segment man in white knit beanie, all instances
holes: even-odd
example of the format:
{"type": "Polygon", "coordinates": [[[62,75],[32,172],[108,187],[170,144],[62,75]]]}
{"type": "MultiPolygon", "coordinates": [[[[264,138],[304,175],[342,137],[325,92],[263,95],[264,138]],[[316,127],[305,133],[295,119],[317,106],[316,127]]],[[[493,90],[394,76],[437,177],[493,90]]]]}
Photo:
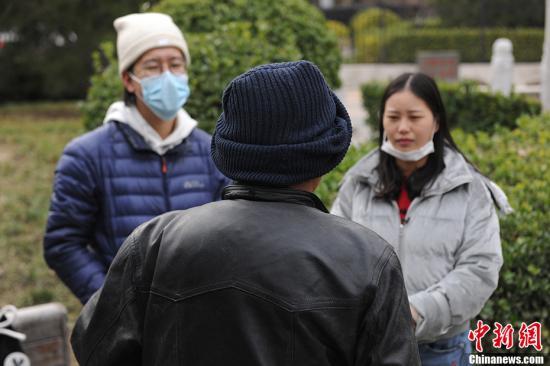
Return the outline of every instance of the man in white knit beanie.
{"type": "Polygon", "coordinates": [[[83,304],[102,286],[108,269],[124,239],[140,224],[167,211],[185,209],[219,199],[221,191],[228,181],[213,164],[210,154],[210,135],[196,127],[198,123],[182,108],[190,95],[187,72],[191,61],[187,45],[183,35],[170,16],[158,13],[142,13],[123,16],[113,21],[116,30],[119,74],[124,86],[124,101],[117,101],[109,107],[102,126],[72,141],[66,148],[57,166],[50,210],[44,242],[45,258],[48,264],[79,299],[83,304]]]}

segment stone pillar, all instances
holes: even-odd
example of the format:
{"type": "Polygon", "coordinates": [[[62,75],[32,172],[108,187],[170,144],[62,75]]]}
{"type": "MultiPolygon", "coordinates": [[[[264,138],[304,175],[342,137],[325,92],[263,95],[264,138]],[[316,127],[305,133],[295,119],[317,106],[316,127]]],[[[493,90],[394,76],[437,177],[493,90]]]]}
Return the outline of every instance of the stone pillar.
{"type": "Polygon", "coordinates": [[[332,9],[334,6],[334,0],[319,0],[319,6],[323,9],[332,9]]]}
{"type": "Polygon", "coordinates": [[[17,317],[14,321],[13,325],[13,329],[26,335],[26,339],[21,345],[23,350],[30,360],[30,363],[26,363],[21,360],[14,359],[13,363],[9,363],[9,365],[17,365],[63,366],[67,366],[71,365],[70,356],[69,339],[67,325],[67,310],[61,303],[48,303],[24,308],[17,310],[17,317]]]}
{"type": "Polygon", "coordinates": [[[498,38],[493,44],[490,71],[490,81],[491,91],[494,93],[499,92],[506,96],[509,96],[512,90],[514,61],[513,52],[513,46],[511,40],[504,38],[498,38]]]}
{"type": "Polygon", "coordinates": [[[545,33],[543,49],[543,56],[541,66],[541,100],[543,107],[543,111],[550,111],[550,0],[546,0],[545,23],[545,33]]]}

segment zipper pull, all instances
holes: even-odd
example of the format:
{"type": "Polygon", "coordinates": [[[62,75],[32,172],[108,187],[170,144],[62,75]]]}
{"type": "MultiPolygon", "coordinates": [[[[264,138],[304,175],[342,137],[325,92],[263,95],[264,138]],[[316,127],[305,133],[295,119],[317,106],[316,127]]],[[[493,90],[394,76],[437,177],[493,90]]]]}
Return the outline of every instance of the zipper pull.
{"type": "Polygon", "coordinates": [[[161,169],[162,173],[165,174],[167,173],[167,165],[165,157],[163,157],[165,156],[161,157],[162,166],[161,169]]]}

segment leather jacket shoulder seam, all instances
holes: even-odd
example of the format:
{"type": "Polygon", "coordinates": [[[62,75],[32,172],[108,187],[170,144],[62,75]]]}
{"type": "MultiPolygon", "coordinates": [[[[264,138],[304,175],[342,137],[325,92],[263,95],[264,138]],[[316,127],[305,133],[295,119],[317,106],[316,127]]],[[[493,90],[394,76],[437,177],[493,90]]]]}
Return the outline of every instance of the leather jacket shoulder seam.
{"type": "Polygon", "coordinates": [[[384,249],[384,250],[377,264],[377,271],[375,272],[376,280],[374,281],[376,286],[378,287],[381,276],[385,268],[390,261],[390,260],[395,254],[393,250],[389,246],[384,249]]]}
{"type": "Polygon", "coordinates": [[[134,288],[137,288],[137,284],[141,282],[142,278],[141,279],[142,271],[141,261],[139,261],[138,252],[136,249],[137,245],[136,235],[131,235],[132,239],[132,244],[130,249],[131,266],[134,270],[131,275],[131,280],[134,288]]]}

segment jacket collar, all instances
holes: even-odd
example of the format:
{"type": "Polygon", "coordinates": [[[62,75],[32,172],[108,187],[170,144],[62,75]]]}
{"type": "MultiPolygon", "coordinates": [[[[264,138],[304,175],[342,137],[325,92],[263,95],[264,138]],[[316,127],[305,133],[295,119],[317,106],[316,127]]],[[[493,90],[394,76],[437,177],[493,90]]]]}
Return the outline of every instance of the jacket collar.
{"type": "Polygon", "coordinates": [[[275,202],[293,203],[316,208],[326,213],[330,213],[321,201],[315,194],[308,192],[286,188],[238,184],[233,184],[224,188],[222,195],[222,199],[230,200],[235,199],[243,199],[256,201],[275,202]]]}
{"type": "MultiPolygon", "coordinates": [[[[127,124],[116,121],[109,121],[115,124],[117,128],[121,131],[132,148],[137,151],[146,152],[151,152],[156,153],[140,134],[127,124]]],[[[185,143],[187,139],[184,139],[182,142],[166,152],[165,154],[184,153],[186,145],[185,143]]]]}
{"type": "Polygon", "coordinates": [[[121,101],[116,101],[109,107],[103,122],[104,124],[114,120],[121,123],[129,125],[133,130],[140,134],[147,144],[159,155],[163,155],[174,147],[178,145],[186,138],[190,135],[197,125],[196,121],[190,117],[188,113],[182,108],[177,112],[176,121],[173,131],[165,139],[161,138],[153,128],[144,118],[135,106],[127,106],[121,101]]]}
{"type": "MultiPolygon", "coordinates": [[[[461,185],[473,182],[475,169],[465,161],[464,157],[459,153],[448,147],[445,147],[444,154],[444,159],[445,167],[443,170],[429,186],[425,187],[420,196],[427,196],[443,194],[452,190],[461,185]]],[[[378,164],[380,152],[376,149],[363,158],[349,171],[347,175],[352,178],[365,182],[373,187],[378,181],[378,175],[375,169],[378,164]]]]}
{"type": "MultiPolygon", "coordinates": [[[[502,214],[508,214],[513,212],[506,195],[498,185],[477,171],[471,164],[467,163],[462,155],[449,147],[445,147],[444,156],[445,169],[440,173],[434,182],[422,191],[421,196],[425,197],[437,195],[442,195],[464,184],[472,182],[475,177],[479,178],[486,186],[494,202],[502,214]]],[[[378,175],[375,169],[379,160],[379,149],[376,149],[363,158],[346,174],[346,178],[352,179],[369,184],[371,186],[375,186],[378,180],[378,175]]]]}

